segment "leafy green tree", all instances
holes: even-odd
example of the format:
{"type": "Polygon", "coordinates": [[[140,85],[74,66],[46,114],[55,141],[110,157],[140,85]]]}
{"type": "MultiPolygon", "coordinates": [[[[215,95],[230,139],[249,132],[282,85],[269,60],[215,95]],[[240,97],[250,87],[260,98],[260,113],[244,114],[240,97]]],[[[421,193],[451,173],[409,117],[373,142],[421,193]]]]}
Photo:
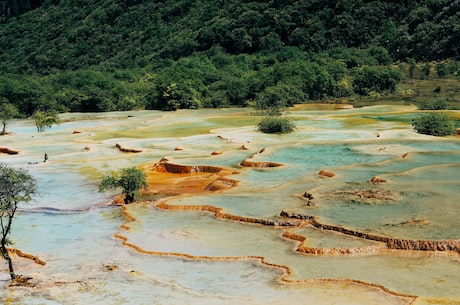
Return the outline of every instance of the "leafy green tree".
{"type": "Polygon", "coordinates": [[[130,168],[124,168],[118,171],[119,172],[114,172],[108,175],[104,176],[99,186],[99,190],[100,192],[111,189],[122,188],[125,196],[124,201],[126,205],[134,201],[135,197],[135,193],[143,187],[147,187],[146,176],[144,172],[140,170],[135,167],[130,168]]]}
{"type": "Polygon", "coordinates": [[[0,119],[2,123],[3,127],[1,132],[0,134],[6,134],[6,128],[8,121],[15,117],[19,115],[19,112],[18,112],[16,107],[13,105],[9,103],[0,103],[0,119]]]}
{"type": "Polygon", "coordinates": [[[53,111],[41,112],[43,111],[37,111],[33,114],[32,118],[34,119],[37,129],[38,132],[44,132],[47,128],[51,128],[52,125],[57,124],[60,122],[59,117],[57,112],[53,111]]]}
{"type": "Polygon", "coordinates": [[[408,69],[409,76],[411,79],[414,75],[414,73],[416,66],[416,62],[413,58],[409,58],[411,59],[408,59],[409,68],[408,69]]]}
{"type": "Polygon", "coordinates": [[[427,62],[426,64],[421,67],[421,79],[428,79],[430,75],[431,65],[431,64],[427,62]]]}
{"type": "Polygon", "coordinates": [[[453,123],[445,113],[436,113],[432,113],[426,114],[413,119],[412,124],[414,128],[418,133],[436,136],[442,136],[451,135],[455,134],[455,128],[453,123]]]}
{"type": "Polygon", "coordinates": [[[12,242],[7,238],[11,231],[14,216],[20,202],[26,202],[31,200],[31,196],[36,190],[36,186],[35,179],[23,169],[15,169],[3,163],[0,163],[0,215],[1,237],[1,247],[0,249],[3,257],[7,262],[11,279],[18,278],[16,276],[11,258],[6,247],[6,246],[12,242]]]}
{"type": "Polygon", "coordinates": [[[365,66],[361,68],[355,68],[352,72],[353,81],[353,85],[355,93],[363,95],[367,95],[373,91],[380,93],[391,93],[395,91],[396,85],[402,78],[400,71],[387,67],[383,68],[365,66]]]}
{"type": "Polygon", "coordinates": [[[447,76],[449,72],[448,71],[448,66],[443,63],[438,63],[435,67],[436,74],[437,76],[442,78],[447,76]]]}

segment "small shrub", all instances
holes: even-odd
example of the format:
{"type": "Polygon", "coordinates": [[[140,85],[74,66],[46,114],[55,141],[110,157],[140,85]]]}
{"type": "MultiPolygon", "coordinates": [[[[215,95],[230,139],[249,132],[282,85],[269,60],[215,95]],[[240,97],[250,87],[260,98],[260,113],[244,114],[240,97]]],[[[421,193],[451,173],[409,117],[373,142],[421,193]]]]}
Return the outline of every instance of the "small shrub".
{"type": "Polygon", "coordinates": [[[413,120],[412,124],[414,128],[418,133],[437,136],[442,136],[451,135],[455,134],[455,128],[453,123],[446,114],[442,113],[430,113],[418,117],[413,120]]]}
{"type": "Polygon", "coordinates": [[[263,118],[259,124],[258,125],[258,130],[265,133],[289,133],[294,131],[295,129],[295,125],[289,118],[285,117],[275,116],[277,117],[269,116],[264,118],[263,118]]]}
{"type": "Polygon", "coordinates": [[[432,101],[423,101],[419,107],[420,110],[443,110],[447,109],[448,105],[447,101],[445,100],[436,100],[432,101]]]}

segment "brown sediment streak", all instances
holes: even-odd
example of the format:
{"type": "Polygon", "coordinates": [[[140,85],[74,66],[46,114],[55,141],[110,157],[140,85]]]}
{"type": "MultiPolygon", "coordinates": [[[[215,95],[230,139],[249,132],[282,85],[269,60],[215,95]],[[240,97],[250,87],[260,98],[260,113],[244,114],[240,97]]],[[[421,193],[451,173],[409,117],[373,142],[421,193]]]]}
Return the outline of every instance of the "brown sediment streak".
{"type": "Polygon", "coordinates": [[[122,152],[135,153],[139,153],[143,151],[141,149],[127,148],[124,147],[117,143],[115,146],[122,152]]]}
{"type": "Polygon", "coordinates": [[[22,252],[21,250],[14,248],[7,248],[8,252],[13,253],[20,257],[25,258],[32,260],[36,263],[40,265],[46,265],[46,262],[45,262],[36,256],[22,252]]]}
{"type": "Polygon", "coordinates": [[[385,243],[388,249],[423,251],[451,251],[460,252],[460,240],[421,240],[403,239],[393,238],[381,235],[362,232],[354,229],[351,229],[336,225],[323,224],[314,216],[282,211],[279,215],[285,217],[305,220],[316,228],[337,232],[347,235],[358,237],[364,239],[385,243]]]}
{"type": "MultiPolygon", "coordinates": [[[[220,261],[224,260],[228,261],[237,260],[257,260],[263,265],[282,270],[282,274],[279,278],[280,282],[292,284],[298,284],[319,283],[323,282],[330,283],[345,283],[356,284],[381,290],[385,293],[398,297],[411,299],[411,305],[418,296],[395,292],[387,288],[382,285],[370,283],[364,281],[346,278],[342,279],[320,278],[316,279],[294,280],[289,278],[292,274],[292,270],[287,266],[270,262],[263,256],[213,256],[193,255],[185,253],[173,252],[166,252],[146,250],[136,245],[129,242],[128,238],[118,233],[113,236],[121,240],[123,245],[132,249],[139,253],[157,256],[169,256],[185,258],[191,260],[203,260],[220,261]]],[[[191,205],[183,206],[170,205],[163,202],[156,204],[157,208],[172,210],[205,211],[213,213],[220,218],[255,223],[265,224],[266,220],[243,217],[222,213],[222,208],[206,205],[191,205]]],[[[135,217],[129,213],[126,206],[122,206],[122,214],[129,220],[120,227],[124,229],[129,229],[128,223],[136,221],[135,217]]],[[[282,236],[303,242],[307,239],[300,235],[290,232],[286,232],[282,236]]],[[[277,222],[268,220],[268,224],[272,225],[277,222]]]]}
{"type": "Polygon", "coordinates": [[[0,153],[3,153],[11,155],[15,155],[19,153],[19,151],[3,147],[0,147],[0,153]]]}

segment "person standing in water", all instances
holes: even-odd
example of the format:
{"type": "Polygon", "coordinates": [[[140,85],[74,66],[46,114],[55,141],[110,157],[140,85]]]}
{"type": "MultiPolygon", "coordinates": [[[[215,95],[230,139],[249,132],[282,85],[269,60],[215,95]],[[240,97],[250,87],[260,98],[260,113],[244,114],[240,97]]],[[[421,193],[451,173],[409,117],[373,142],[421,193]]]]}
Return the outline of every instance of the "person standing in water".
{"type": "Polygon", "coordinates": [[[46,152],[44,155],[44,161],[42,162],[46,163],[48,160],[48,156],[46,152]]]}

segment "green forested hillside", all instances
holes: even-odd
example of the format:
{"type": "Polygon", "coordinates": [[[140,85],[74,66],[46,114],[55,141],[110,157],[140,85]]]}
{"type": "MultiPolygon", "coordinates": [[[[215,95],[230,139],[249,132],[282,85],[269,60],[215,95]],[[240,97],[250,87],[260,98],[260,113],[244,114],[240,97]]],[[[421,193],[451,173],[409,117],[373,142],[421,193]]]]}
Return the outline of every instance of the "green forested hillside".
{"type": "Polygon", "coordinates": [[[460,2],[447,0],[411,1],[357,1],[343,0],[281,1],[170,0],[164,1],[142,0],[44,0],[0,0],[1,17],[0,34],[0,102],[16,104],[22,114],[32,114],[35,110],[86,111],[127,110],[134,108],[167,109],[202,107],[244,106],[255,100],[281,99],[287,105],[313,99],[336,98],[355,94],[392,93],[402,77],[401,70],[390,64],[405,62],[413,66],[415,62],[442,62],[447,74],[459,73],[455,59],[459,58],[460,2]]]}

